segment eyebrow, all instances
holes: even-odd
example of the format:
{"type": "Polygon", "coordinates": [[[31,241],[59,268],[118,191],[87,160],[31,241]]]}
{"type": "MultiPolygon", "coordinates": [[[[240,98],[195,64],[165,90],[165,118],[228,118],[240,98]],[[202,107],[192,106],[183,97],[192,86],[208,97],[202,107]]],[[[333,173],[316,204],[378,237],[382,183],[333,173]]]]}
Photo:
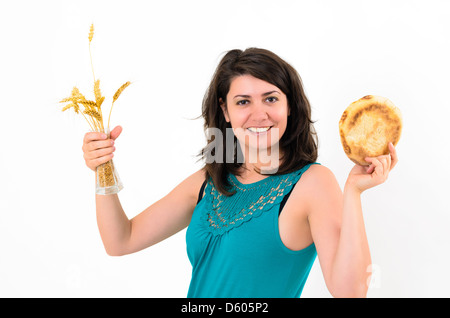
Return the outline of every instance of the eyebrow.
{"type": "MultiPolygon", "coordinates": [[[[265,96],[270,95],[274,93],[276,93],[280,94],[280,92],[275,90],[274,91],[270,91],[262,94],[262,96],[265,96]]],[[[252,96],[248,95],[238,95],[234,96],[234,98],[241,97],[245,98],[249,98],[252,96]]]]}

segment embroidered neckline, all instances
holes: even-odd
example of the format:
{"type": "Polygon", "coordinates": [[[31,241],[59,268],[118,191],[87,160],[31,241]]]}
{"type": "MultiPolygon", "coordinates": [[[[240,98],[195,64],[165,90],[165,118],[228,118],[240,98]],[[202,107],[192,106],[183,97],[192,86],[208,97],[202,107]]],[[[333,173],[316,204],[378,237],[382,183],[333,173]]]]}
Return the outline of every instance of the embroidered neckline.
{"type": "Polygon", "coordinates": [[[312,164],[308,164],[301,169],[284,175],[272,175],[258,181],[248,184],[241,183],[233,174],[227,175],[231,185],[231,191],[236,190],[236,193],[229,197],[225,196],[216,189],[211,178],[208,180],[205,191],[205,200],[206,208],[203,210],[202,221],[203,228],[214,235],[221,235],[264,213],[269,211],[281,202],[285,194],[289,192],[304,172],[312,164]]]}
{"type": "Polygon", "coordinates": [[[265,181],[274,176],[269,176],[261,180],[246,184],[240,182],[234,174],[229,174],[228,179],[233,186],[234,187],[240,190],[249,189],[256,187],[260,187],[264,182],[265,181]]]}

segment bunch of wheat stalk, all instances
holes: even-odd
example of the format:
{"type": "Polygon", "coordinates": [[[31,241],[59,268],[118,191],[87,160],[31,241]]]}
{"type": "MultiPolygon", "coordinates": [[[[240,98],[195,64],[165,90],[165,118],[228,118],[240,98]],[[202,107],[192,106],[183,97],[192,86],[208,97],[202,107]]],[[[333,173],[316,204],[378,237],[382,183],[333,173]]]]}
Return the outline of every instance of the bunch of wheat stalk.
{"type": "MultiPolygon", "coordinates": [[[[61,100],[60,103],[67,103],[61,110],[65,111],[71,108],[78,114],[82,115],[88,123],[92,131],[103,132],[109,134],[109,127],[111,114],[114,104],[117,100],[125,88],[132,84],[128,81],[121,86],[116,92],[113,97],[112,103],[105,132],[104,119],[101,106],[106,98],[101,94],[100,85],[100,80],[96,80],[92,61],[91,44],[94,33],[94,26],[91,24],[88,38],[89,40],[89,48],[91,67],[94,80],[94,91],[95,101],[89,100],[81,93],[77,87],[73,87],[72,91],[70,96],[61,100]]],[[[102,165],[97,168],[97,181],[101,187],[107,187],[116,184],[118,180],[114,174],[114,166],[112,160],[102,165]]]]}
{"type": "MultiPolygon", "coordinates": [[[[105,132],[103,117],[101,106],[105,99],[105,97],[101,95],[100,84],[100,80],[96,80],[92,61],[91,44],[94,33],[93,23],[90,28],[89,37],[89,47],[91,67],[94,80],[94,91],[95,101],[86,99],[84,95],[80,93],[77,87],[74,87],[70,96],[60,101],[60,103],[69,103],[63,107],[62,111],[73,108],[76,114],[81,113],[88,123],[93,131],[105,132]]],[[[116,101],[125,88],[132,84],[128,81],[121,86],[116,92],[113,97],[112,105],[109,113],[107,126],[107,130],[109,133],[109,126],[112,109],[116,101]]]]}

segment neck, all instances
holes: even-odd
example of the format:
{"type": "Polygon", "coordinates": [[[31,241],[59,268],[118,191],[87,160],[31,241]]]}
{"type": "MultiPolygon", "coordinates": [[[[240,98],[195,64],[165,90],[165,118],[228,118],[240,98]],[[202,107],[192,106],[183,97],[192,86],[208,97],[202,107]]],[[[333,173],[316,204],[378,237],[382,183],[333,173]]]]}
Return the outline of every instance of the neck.
{"type": "Polygon", "coordinates": [[[279,167],[281,163],[281,155],[277,146],[276,149],[269,148],[265,149],[257,149],[246,147],[244,153],[243,151],[244,158],[242,177],[247,176],[254,176],[262,174],[267,175],[273,174],[277,172],[279,167]],[[256,172],[260,170],[260,173],[256,172]]]}

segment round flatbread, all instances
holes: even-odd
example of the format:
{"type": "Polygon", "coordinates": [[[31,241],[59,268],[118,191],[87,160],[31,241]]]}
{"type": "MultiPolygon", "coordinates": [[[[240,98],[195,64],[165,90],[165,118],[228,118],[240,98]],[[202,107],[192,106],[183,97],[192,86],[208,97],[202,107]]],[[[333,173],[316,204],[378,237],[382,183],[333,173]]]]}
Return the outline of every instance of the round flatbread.
{"type": "Polygon", "coordinates": [[[349,105],[342,115],[339,124],[340,135],[343,148],[347,156],[355,163],[361,165],[370,165],[370,163],[365,161],[365,157],[374,157],[389,154],[388,143],[392,142],[395,146],[399,141],[402,129],[402,118],[400,110],[388,99],[384,97],[371,95],[367,95],[349,105]]]}

